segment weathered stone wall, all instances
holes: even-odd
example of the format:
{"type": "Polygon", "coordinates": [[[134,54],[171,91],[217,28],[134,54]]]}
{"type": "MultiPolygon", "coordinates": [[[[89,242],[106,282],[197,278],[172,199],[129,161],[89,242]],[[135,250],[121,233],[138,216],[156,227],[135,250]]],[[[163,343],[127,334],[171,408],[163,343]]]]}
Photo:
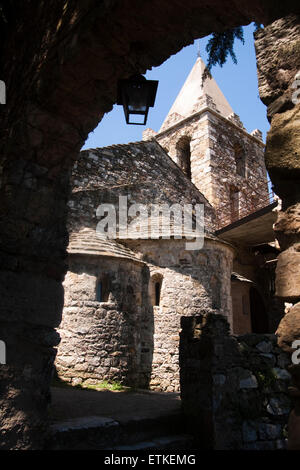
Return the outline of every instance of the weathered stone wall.
{"type": "Polygon", "coordinates": [[[254,131],[251,135],[247,133],[237,116],[233,115],[230,119],[223,118],[218,112],[213,112],[214,104],[210,98],[209,103],[204,103],[203,107],[210,106],[210,110],[199,113],[190,119],[185,120],[172,128],[156,135],[155,139],[166,149],[173,160],[177,163],[176,150],[177,143],[184,135],[191,139],[190,145],[191,155],[191,167],[192,181],[218,212],[217,216],[230,223],[231,215],[230,192],[232,188],[240,192],[239,211],[246,214],[262,205],[262,201],[266,201],[268,196],[267,177],[264,159],[264,147],[259,133],[254,131]],[[241,148],[245,169],[245,175],[238,174],[235,158],[235,148],[238,144],[241,148]]]}
{"type": "Polygon", "coordinates": [[[126,244],[130,247],[134,246],[135,250],[143,255],[143,260],[148,263],[151,277],[159,273],[162,277],[162,283],[160,305],[153,308],[154,333],[152,370],[150,386],[154,389],[169,391],[178,391],[180,383],[179,356],[179,343],[180,323],[182,316],[189,316],[209,311],[214,312],[224,311],[232,324],[231,311],[230,277],[232,269],[232,259],[233,253],[230,247],[215,240],[206,239],[203,250],[187,251],[185,247],[185,240],[145,240],[127,241],[126,244]]]}
{"type": "Polygon", "coordinates": [[[65,293],[65,304],[62,323],[58,331],[61,337],[56,362],[57,373],[61,378],[73,384],[98,382],[102,380],[119,381],[127,385],[166,391],[178,391],[180,382],[179,357],[179,338],[181,317],[193,315],[209,311],[213,312],[224,311],[231,323],[231,303],[230,276],[232,269],[232,248],[213,239],[206,239],[203,250],[187,251],[185,246],[186,240],[144,240],[126,241],[127,247],[134,247],[144,263],[112,258],[70,254],[70,268],[64,283],[65,293]],[[107,303],[96,302],[96,282],[100,273],[106,273],[111,278],[111,294],[107,303]],[[151,296],[152,280],[158,277],[162,280],[159,306],[154,305],[151,296]],[[134,296],[128,294],[128,285],[133,286],[134,296]]]}
{"type": "Polygon", "coordinates": [[[291,375],[285,369],[290,363],[289,356],[278,347],[275,335],[259,335],[251,334],[237,337],[229,335],[229,326],[224,316],[207,314],[182,319],[182,331],[180,336],[181,395],[183,408],[188,422],[201,444],[214,449],[236,449],[270,450],[286,448],[287,424],[291,403],[287,393],[291,375]]]}
{"type": "MultiPolygon", "coordinates": [[[[299,187],[300,170],[299,163],[299,154],[300,140],[299,125],[300,105],[298,92],[295,100],[293,96],[299,86],[295,81],[300,69],[300,15],[298,10],[298,15],[290,15],[275,21],[262,30],[256,33],[256,39],[255,43],[257,59],[260,95],[262,100],[268,107],[268,117],[271,123],[271,128],[267,136],[266,159],[266,164],[276,192],[282,200],[282,210],[278,215],[278,220],[274,225],[275,235],[278,241],[282,252],[279,256],[276,271],[276,294],[281,300],[294,304],[279,325],[280,336],[279,345],[290,354],[292,342],[300,339],[298,326],[300,303],[300,282],[299,244],[300,240],[299,205],[300,198],[299,187]]],[[[293,395],[295,408],[291,414],[290,419],[289,448],[294,449],[300,449],[299,415],[300,399],[299,365],[294,365],[292,371],[294,388],[293,395]]]]}
{"type": "Polygon", "coordinates": [[[113,381],[118,381],[124,384],[134,386],[147,386],[149,382],[153,344],[148,344],[148,356],[144,350],[142,359],[142,345],[144,341],[145,329],[151,325],[151,311],[148,299],[148,271],[144,264],[120,259],[70,254],[70,267],[64,282],[65,294],[65,303],[62,322],[58,331],[61,337],[56,360],[56,369],[60,378],[75,385],[82,384],[96,383],[104,380],[113,381]],[[96,297],[96,283],[99,276],[105,274],[110,294],[106,302],[99,302],[96,297]]]}
{"type": "Polygon", "coordinates": [[[185,176],[177,166],[156,142],[138,142],[133,144],[112,146],[101,149],[92,149],[81,152],[80,156],[73,169],[72,178],[72,193],[69,203],[69,230],[73,232],[82,226],[89,227],[97,227],[96,210],[99,204],[104,203],[114,204],[118,215],[119,196],[128,196],[128,208],[134,203],[141,203],[150,208],[152,204],[166,204],[171,205],[175,203],[184,204],[204,204],[205,227],[206,231],[212,231],[214,226],[214,210],[205,198],[185,176]]]}

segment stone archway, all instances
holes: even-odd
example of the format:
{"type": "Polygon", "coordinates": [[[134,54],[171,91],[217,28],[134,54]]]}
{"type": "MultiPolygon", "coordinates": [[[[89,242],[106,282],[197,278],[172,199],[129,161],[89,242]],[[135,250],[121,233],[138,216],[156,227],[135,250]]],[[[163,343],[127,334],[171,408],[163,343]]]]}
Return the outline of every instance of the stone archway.
{"type": "MultiPolygon", "coordinates": [[[[4,5],[1,32],[0,70],[7,87],[7,102],[1,115],[0,211],[1,215],[1,265],[0,282],[1,304],[0,314],[1,338],[6,343],[7,365],[1,365],[1,429],[5,438],[1,440],[1,448],[42,448],[47,427],[47,406],[51,373],[58,338],[54,330],[60,323],[63,300],[62,280],[66,271],[66,207],[70,169],[87,136],[116,101],[118,79],[160,64],[196,38],[254,21],[271,25],[257,36],[257,52],[261,94],[272,118],[272,126],[267,145],[267,163],[278,194],[283,198],[286,219],[289,207],[298,207],[299,197],[296,184],[290,185],[299,175],[293,170],[298,167],[295,150],[299,137],[290,130],[299,118],[299,105],[291,106],[292,75],[300,68],[299,55],[286,50],[282,60],[291,59],[290,73],[279,74],[280,62],[266,61],[272,48],[272,34],[289,35],[299,29],[299,19],[280,20],[289,28],[277,27],[273,21],[292,13],[300,13],[294,1],[279,2],[256,0],[250,2],[189,0],[183,1],[154,0],[142,3],[138,0],[75,1],[37,2],[30,0],[16,6],[13,1],[4,5]],[[278,77],[279,91],[265,90],[270,76],[278,77]],[[289,156],[288,161],[280,157],[284,154],[289,156]]],[[[285,233],[291,229],[282,223],[278,230],[283,236],[283,250],[296,251],[295,236],[287,240],[285,233]]],[[[279,265],[279,274],[288,271],[289,262],[285,253],[286,264],[279,265]]],[[[300,291],[292,298],[300,299],[300,291]]]]}

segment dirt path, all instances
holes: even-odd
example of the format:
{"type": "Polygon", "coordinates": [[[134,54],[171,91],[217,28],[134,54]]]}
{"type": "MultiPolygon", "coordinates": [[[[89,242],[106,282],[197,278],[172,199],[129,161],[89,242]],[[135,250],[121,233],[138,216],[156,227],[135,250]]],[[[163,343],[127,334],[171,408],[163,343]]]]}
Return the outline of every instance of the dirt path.
{"type": "Polygon", "coordinates": [[[101,391],[87,390],[82,390],[74,388],[65,388],[53,387],[51,390],[52,396],[52,400],[50,412],[51,419],[53,423],[69,419],[90,416],[97,416],[108,417],[120,422],[125,422],[131,419],[147,419],[174,413],[180,410],[180,398],[178,393],[166,393],[142,391],[135,392],[117,391],[111,391],[105,390],[101,391]]]}

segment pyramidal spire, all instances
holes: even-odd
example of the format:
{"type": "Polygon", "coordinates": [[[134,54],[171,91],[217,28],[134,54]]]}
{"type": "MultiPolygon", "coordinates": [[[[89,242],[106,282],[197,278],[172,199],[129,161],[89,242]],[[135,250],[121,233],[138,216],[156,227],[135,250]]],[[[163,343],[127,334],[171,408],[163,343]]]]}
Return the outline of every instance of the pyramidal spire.
{"type": "Polygon", "coordinates": [[[164,130],[178,121],[188,117],[203,108],[203,101],[206,96],[210,97],[216,106],[216,110],[225,117],[227,117],[234,112],[214,79],[209,77],[203,81],[202,79],[203,73],[205,69],[205,65],[199,53],[197,55],[197,59],[192,69],[178,95],[162,125],[160,131],[164,130]]]}

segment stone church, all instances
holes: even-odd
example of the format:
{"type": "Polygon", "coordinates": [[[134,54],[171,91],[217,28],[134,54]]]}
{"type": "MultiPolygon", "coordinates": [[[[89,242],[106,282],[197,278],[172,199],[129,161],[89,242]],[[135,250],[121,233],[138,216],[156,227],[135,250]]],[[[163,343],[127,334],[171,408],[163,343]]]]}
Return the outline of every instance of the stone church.
{"type": "Polygon", "coordinates": [[[61,338],[56,361],[56,368],[60,378],[73,384],[97,383],[103,380],[118,381],[126,385],[170,392],[179,390],[180,382],[179,355],[179,336],[182,317],[211,312],[225,316],[230,326],[231,334],[237,336],[249,333],[274,333],[283,314],[283,305],[275,296],[274,278],[278,251],[272,228],[280,201],[271,194],[264,159],[264,144],[259,130],[248,133],[213,78],[202,79],[205,64],[199,56],[158,133],[148,128],[143,134],[143,141],[82,151],[72,173],[72,192],[69,202],[69,270],[64,281],[65,301],[62,322],[58,330],[61,338]],[[201,249],[187,250],[185,237],[164,237],[164,223],[160,236],[150,238],[146,227],[140,227],[140,237],[125,236],[117,229],[115,239],[100,237],[97,233],[97,209],[101,203],[118,207],[120,197],[126,197],[129,204],[139,203],[148,205],[204,204],[204,244],[201,249]]]}

